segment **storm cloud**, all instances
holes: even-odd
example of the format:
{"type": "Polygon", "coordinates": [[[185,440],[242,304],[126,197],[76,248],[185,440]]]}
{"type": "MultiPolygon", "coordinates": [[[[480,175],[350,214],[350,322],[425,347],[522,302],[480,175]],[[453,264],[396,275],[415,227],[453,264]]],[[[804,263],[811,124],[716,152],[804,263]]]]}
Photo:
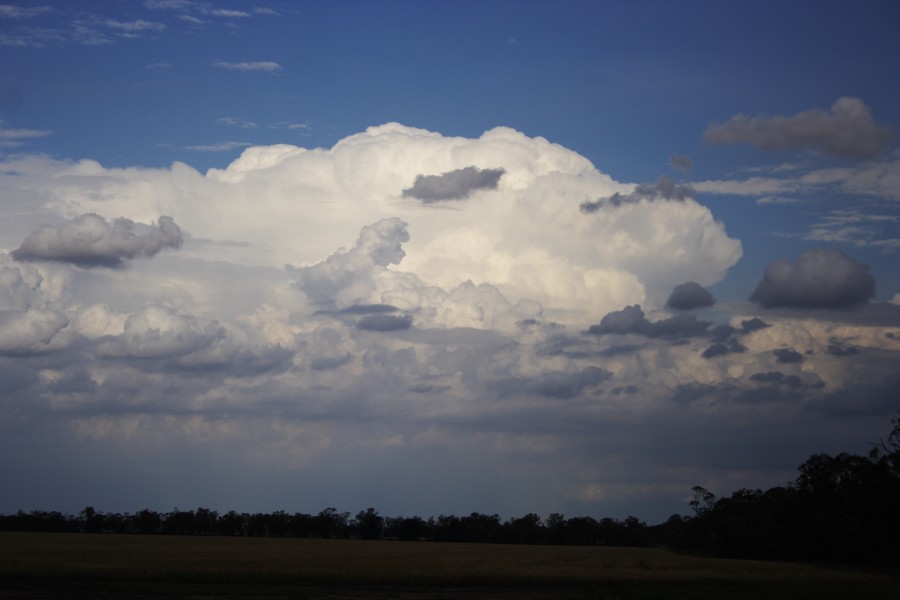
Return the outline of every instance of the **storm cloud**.
{"type": "Polygon", "coordinates": [[[30,234],[11,255],[17,260],[44,260],[70,263],[85,267],[103,266],[117,268],[129,260],[138,257],[152,257],[165,248],[179,248],[185,240],[181,230],[171,217],[160,216],[156,225],[140,225],[126,218],[116,219],[110,222],[95,213],[87,213],[60,227],[45,226],[30,234]]]}
{"type": "Polygon", "coordinates": [[[666,302],[666,306],[678,310],[689,310],[711,306],[715,304],[715,299],[710,292],[696,282],[687,282],[675,286],[672,292],[666,302]]]}
{"type": "Polygon", "coordinates": [[[802,253],[793,265],[788,259],[773,260],[764,270],[763,277],[749,298],[765,308],[784,307],[807,309],[848,309],[863,305],[875,297],[876,283],[867,264],[860,263],[837,249],[816,249],[802,253]]]}
{"type": "Polygon", "coordinates": [[[892,134],[888,128],[877,125],[871,115],[869,107],[859,98],[842,97],[835,102],[829,111],[814,109],[801,112],[793,116],[755,117],[739,114],[732,117],[723,124],[710,124],[704,135],[705,140],[712,143],[727,144],[746,142],[763,149],[805,148],[843,157],[858,158],[871,158],[878,154],[891,138],[892,134]]]}
{"type": "MultiPolygon", "coordinates": [[[[57,260],[17,261],[0,251],[0,409],[22,417],[21,436],[0,436],[2,455],[39,473],[46,464],[27,462],[51,435],[65,447],[48,458],[74,478],[98,471],[83,457],[88,451],[125,459],[107,472],[127,482],[146,481],[140,495],[123,499],[122,510],[134,510],[134,501],[164,507],[213,496],[228,504],[245,502],[227,491],[234,470],[253,473],[267,489],[286,491],[271,502],[288,507],[312,481],[310,503],[351,507],[362,497],[389,513],[474,510],[452,490],[490,487],[491,510],[619,514],[633,509],[632,499],[664,498],[665,516],[685,505],[684,494],[693,484],[760,487],[771,473],[751,464],[738,479],[721,479],[705,459],[722,460],[760,430],[792,431],[807,419],[802,403],[824,394],[804,385],[776,416],[736,408],[748,390],[789,392],[793,374],[806,381],[828,371],[828,393],[872,374],[877,355],[889,369],[899,346],[873,323],[846,323],[838,329],[775,315],[764,322],[738,302],[719,305],[715,324],[659,308],[676,283],[716,284],[740,258],[743,249],[708,208],[679,193],[673,179],[637,189],[650,200],[622,204],[589,218],[577,209],[583,199],[629,194],[637,188],[611,179],[574,151],[504,127],[475,139],[454,138],[389,123],[347,137],[328,150],[281,145],[248,148],[228,166],[201,172],[178,162],[167,168],[105,168],[98,163],[10,158],[0,171],[0,193],[22,199],[0,228],[0,247],[16,248],[29,231],[84,213],[127,215],[139,235],[158,228],[139,225],[169,214],[192,237],[172,259],[130,260],[127,269],[78,269],[57,260]],[[486,202],[454,202],[451,210],[435,210],[414,197],[399,202],[399,191],[421,173],[447,173],[467,164],[503,166],[504,174],[486,202]],[[638,490],[617,504],[599,503],[595,490],[631,486],[638,490]],[[834,337],[854,343],[862,355],[838,358],[826,349],[834,337]],[[419,506],[407,490],[425,483],[437,500],[419,506]],[[804,364],[778,364],[774,349],[802,352],[804,364]],[[657,444],[642,443],[657,438],[674,449],[660,465],[657,444]],[[391,484],[380,488],[368,474],[394,473],[391,484]],[[198,482],[192,464],[209,465],[211,475],[198,482]],[[188,483],[172,491],[157,473],[188,483]],[[285,472],[294,473],[290,490],[279,485],[285,472]],[[782,368],[785,377],[750,378],[782,368]],[[739,422],[746,437],[721,424],[739,422]],[[328,474],[347,473],[339,485],[328,474]]],[[[29,506],[38,495],[33,486],[4,501],[29,506]]],[[[680,307],[706,302],[691,295],[680,307]]],[[[860,440],[857,428],[840,439],[860,440]]]]}
{"type": "Polygon", "coordinates": [[[500,179],[505,172],[503,168],[495,169],[480,169],[474,166],[470,166],[436,175],[417,175],[412,186],[403,190],[403,197],[412,197],[427,203],[449,200],[460,200],[468,198],[474,192],[480,190],[493,190],[497,188],[500,179]]]}

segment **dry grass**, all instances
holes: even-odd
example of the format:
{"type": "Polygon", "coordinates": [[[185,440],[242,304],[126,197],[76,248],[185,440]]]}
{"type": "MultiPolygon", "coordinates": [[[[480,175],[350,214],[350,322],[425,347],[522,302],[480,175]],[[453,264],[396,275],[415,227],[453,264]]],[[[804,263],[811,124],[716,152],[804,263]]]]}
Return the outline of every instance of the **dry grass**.
{"type": "Polygon", "coordinates": [[[622,597],[645,598],[700,597],[725,598],[785,598],[900,597],[900,585],[885,574],[826,569],[774,562],[725,560],[678,555],[658,549],[500,545],[412,542],[161,536],[15,533],[0,533],[0,590],[14,584],[49,582],[162,582],[169,585],[192,584],[256,585],[254,594],[266,589],[283,591],[285,585],[322,586],[369,586],[397,588],[440,588],[532,590],[532,597],[554,597],[549,590],[567,590],[567,597],[622,597]]]}

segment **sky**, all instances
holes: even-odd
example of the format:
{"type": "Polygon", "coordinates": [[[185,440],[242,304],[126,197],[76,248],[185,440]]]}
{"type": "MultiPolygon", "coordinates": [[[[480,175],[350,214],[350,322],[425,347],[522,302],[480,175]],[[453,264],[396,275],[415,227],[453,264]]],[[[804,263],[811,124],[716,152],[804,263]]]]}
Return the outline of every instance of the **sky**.
{"type": "Polygon", "coordinates": [[[813,453],[864,452],[888,433],[900,399],[900,4],[888,1],[671,2],[399,1],[337,2],[138,0],[60,2],[0,0],[0,480],[0,513],[35,510],[127,512],[197,508],[254,512],[376,509],[387,516],[487,513],[640,518],[652,524],[689,511],[693,485],[720,495],[787,484],[813,453]]]}

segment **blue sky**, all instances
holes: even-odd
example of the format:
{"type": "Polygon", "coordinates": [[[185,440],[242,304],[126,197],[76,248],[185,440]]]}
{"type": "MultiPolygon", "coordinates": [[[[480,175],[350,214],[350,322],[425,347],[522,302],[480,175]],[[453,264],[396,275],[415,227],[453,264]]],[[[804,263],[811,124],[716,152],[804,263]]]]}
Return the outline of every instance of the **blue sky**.
{"type": "Polygon", "coordinates": [[[0,510],[206,506],[252,510],[378,507],[384,513],[557,512],[661,519],[686,509],[691,485],[702,484],[719,493],[784,483],[807,455],[821,451],[864,451],[897,409],[900,291],[900,80],[899,6],[889,2],[667,2],[205,2],[189,0],[126,0],[115,2],[0,2],[0,259],[0,372],[2,429],[8,433],[1,470],[23,483],[0,510]],[[674,287],[692,280],[713,293],[714,305],[691,296],[684,311],[665,305],[674,287]],[[250,493],[226,464],[254,473],[250,493]],[[312,486],[278,484],[288,474],[312,486]]]}

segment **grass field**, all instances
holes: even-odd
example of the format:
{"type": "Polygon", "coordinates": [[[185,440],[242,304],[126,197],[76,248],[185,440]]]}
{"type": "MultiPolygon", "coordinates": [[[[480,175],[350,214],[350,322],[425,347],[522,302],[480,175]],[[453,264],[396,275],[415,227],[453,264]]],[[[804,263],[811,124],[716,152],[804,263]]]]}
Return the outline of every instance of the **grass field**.
{"type": "Polygon", "coordinates": [[[482,598],[726,598],[730,599],[831,598],[900,598],[897,573],[834,569],[772,562],[726,560],[679,555],[657,549],[633,548],[536,546],[378,541],[22,533],[0,533],[0,599],[63,597],[142,598],[148,600],[160,598],[482,598]]]}

